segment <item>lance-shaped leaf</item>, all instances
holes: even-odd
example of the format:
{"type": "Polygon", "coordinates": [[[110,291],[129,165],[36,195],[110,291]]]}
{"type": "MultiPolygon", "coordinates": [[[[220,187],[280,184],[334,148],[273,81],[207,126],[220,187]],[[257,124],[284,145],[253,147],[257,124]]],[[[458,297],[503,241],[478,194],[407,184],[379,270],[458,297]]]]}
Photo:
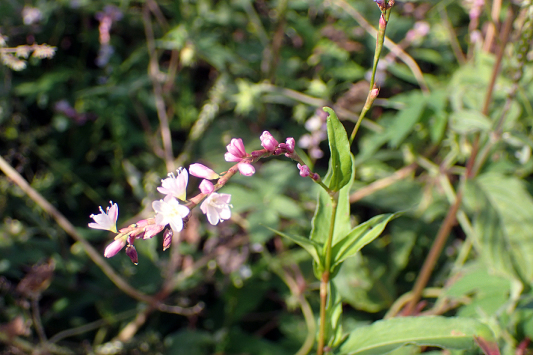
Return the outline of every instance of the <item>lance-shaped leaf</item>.
{"type": "Polygon", "coordinates": [[[472,318],[430,316],[426,317],[401,317],[378,321],[369,326],[361,327],[354,330],[340,348],[339,354],[346,355],[382,355],[407,344],[413,344],[421,346],[433,346],[448,349],[475,349],[477,345],[475,339],[480,337],[491,342],[495,340],[493,334],[488,326],[472,318]]]}
{"type": "Polygon", "coordinates": [[[376,216],[352,229],[346,236],[333,245],[332,252],[332,256],[333,262],[331,272],[333,273],[336,267],[341,264],[344,260],[354,255],[366,245],[378,237],[383,231],[389,221],[393,218],[397,217],[400,214],[385,214],[376,216]]]}
{"type": "Polygon", "coordinates": [[[318,252],[322,250],[322,245],[314,241],[300,236],[290,235],[286,234],[282,232],[269,227],[265,225],[266,228],[279,235],[290,240],[304,248],[313,258],[313,260],[320,266],[324,265],[320,257],[318,252]]]}
{"type": "Polygon", "coordinates": [[[322,108],[329,114],[327,121],[327,127],[328,141],[331,155],[330,157],[328,174],[325,179],[325,182],[331,190],[338,191],[344,186],[350,182],[350,180],[352,169],[352,162],[350,150],[350,145],[346,131],[333,110],[334,109],[327,107],[322,108]]]}
{"type": "MultiPolygon", "coordinates": [[[[324,190],[320,188],[315,214],[312,221],[312,229],[310,237],[313,240],[319,243],[324,244],[327,239],[330,228],[330,225],[332,217],[332,200],[328,193],[324,190]]],[[[350,205],[349,198],[351,187],[355,178],[355,165],[352,164],[351,169],[352,167],[349,183],[344,186],[339,192],[335,222],[333,241],[334,244],[348,233],[351,231],[350,212],[350,205]]],[[[352,154],[350,159],[354,159],[352,154]]]]}

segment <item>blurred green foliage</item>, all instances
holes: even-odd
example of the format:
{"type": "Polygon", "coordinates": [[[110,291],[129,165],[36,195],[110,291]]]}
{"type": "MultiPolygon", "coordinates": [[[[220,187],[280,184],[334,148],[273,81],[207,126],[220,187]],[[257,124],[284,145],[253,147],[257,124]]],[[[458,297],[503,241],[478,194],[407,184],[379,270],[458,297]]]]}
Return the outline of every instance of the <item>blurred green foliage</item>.
{"type": "MultiPolygon", "coordinates": [[[[376,27],[380,12],[373,1],[263,0],[103,1],[74,0],[25,2],[14,0],[0,2],[0,33],[6,41],[1,50],[24,45],[47,44],[57,48],[53,58],[27,58],[26,69],[17,71],[6,65],[0,66],[0,155],[75,226],[78,233],[102,254],[112,235],[87,228],[91,215],[111,200],[120,206],[119,225],[124,226],[151,215],[151,201],[160,198],[156,188],[167,173],[160,102],[167,115],[175,166],[201,162],[221,173],[232,166],[222,158],[230,138],[242,137],[248,151],[260,148],[259,134],[267,129],[280,141],[294,136],[308,165],[323,176],[329,166],[323,106],[333,107],[349,134],[365,100],[375,44],[369,26],[376,27]]],[[[352,146],[355,172],[350,203],[346,205],[353,226],[380,214],[404,211],[400,217],[390,222],[382,236],[340,267],[335,285],[344,314],[343,331],[369,332],[365,326],[395,310],[401,295],[410,291],[438,231],[464,177],[467,161],[478,149],[477,173],[464,184],[464,196],[455,226],[439,259],[420,312],[435,315],[469,317],[468,322],[483,330],[489,325],[504,354],[513,354],[533,336],[532,290],[533,270],[532,126],[533,70],[529,64],[516,84],[518,43],[527,19],[528,1],[506,2],[496,20],[499,36],[509,8],[513,10],[513,27],[487,112],[483,109],[501,41],[486,46],[491,15],[482,7],[479,19],[472,20],[472,0],[398,2],[392,12],[386,35],[406,52],[399,56],[386,45],[376,79],[382,90],[352,146]],[[419,77],[413,62],[424,75],[419,77]]],[[[45,349],[50,353],[143,354],[295,354],[304,342],[309,328],[302,313],[305,298],[316,315],[319,301],[311,257],[296,245],[282,239],[265,226],[290,235],[309,235],[318,190],[311,180],[300,178],[294,163],[278,158],[258,162],[254,177],[235,176],[221,192],[232,194],[233,218],[213,228],[196,208],[178,244],[163,253],[161,236],[136,243],[140,264],[135,267],[123,252],[105,261],[137,290],[149,295],[164,295],[163,303],[174,309],[154,309],[120,290],[69,235],[10,179],[0,174],[0,349],[5,353],[25,353],[45,349]]],[[[424,348],[413,344],[445,346],[446,342],[411,343],[393,354],[443,353],[435,348],[424,348]]],[[[199,181],[191,177],[188,196],[196,194],[199,181]]],[[[340,353],[357,350],[348,339],[340,353]]],[[[451,354],[475,354],[478,350],[451,350],[451,354]]],[[[434,321],[446,329],[450,322],[439,317],[434,321]]],[[[375,329],[387,329],[392,323],[376,323],[375,329]]]]}

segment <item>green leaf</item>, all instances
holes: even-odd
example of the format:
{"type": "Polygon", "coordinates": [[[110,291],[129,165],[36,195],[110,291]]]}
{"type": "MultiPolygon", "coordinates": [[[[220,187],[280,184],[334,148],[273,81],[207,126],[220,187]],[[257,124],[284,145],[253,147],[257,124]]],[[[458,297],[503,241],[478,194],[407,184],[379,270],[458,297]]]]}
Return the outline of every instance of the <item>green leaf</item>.
{"type": "Polygon", "coordinates": [[[328,285],[328,298],[326,310],[326,318],[328,321],[327,328],[326,326],[327,332],[325,337],[327,345],[332,348],[337,346],[342,339],[343,335],[341,319],[342,313],[342,299],[334,284],[330,282],[328,285]]]}
{"type": "Polygon", "coordinates": [[[350,233],[333,245],[332,252],[332,258],[334,261],[332,265],[332,270],[329,271],[333,273],[335,268],[346,259],[354,255],[366,245],[378,237],[383,231],[389,221],[399,214],[385,214],[376,216],[352,229],[350,233]]]}
{"type": "Polygon", "coordinates": [[[323,264],[320,257],[318,252],[322,250],[322,245],[312,240],[299,236],[289,235],[282,232],[266,226],[264,226],[273,232],[281,236],[290,240],[304,248],[313,258],[316,263],[320,265],[324,265],[323,264]]]}
{"type": "Polygon", "coordinates": [[[452,130],[460,134],[468,134],[482,131],[482,132],[490,130],[492,124],[489,118],[477,110],[471,109],[467,110],[463,110],[455,112],[451,115],[450,126],[452,130]]]}
{"type": "MultiPolygon", "coordinates": [[[[320,189],[319,192],[316,210],[312,222],[312,229],[310,239],[324,245],[329,232],[332,213],[332,202],[331,198],[325,190],[320,189]]],[[[333,245],[338,240],[346,235],[351,230],[350,213],[350,205],[349,198],[351,187],[355,178],[355,165],[351,164],[351,176],[348,184],[343,187],[339,192],[334,230],[333,245]]],[[[351,155],[351,159],[353,159],[353,155],[351,155]]]]}
{"type": "Polygon", "coordinates": [[[474,236],[477,240],[474,244],[489,268],[501,274],[503,272],[523,280],[533,280],[533,245],[531,241],[531,230],[533,230],[533,199],[522,180],[497,173],[487,173],[480,176],[474,181],[466,185],[465,203],[474,215],[473,220],[474,236]]]}
{"type": "Polygon", "coordinates": [[[350,182],[352,170],[352,160],[350,150],[350,144],[344,127],[332,109],[328,107],[322,108],[329,114],[327,121],[327,127],[328,139],[331,155],[329,163],[329,169],[325,181],[329,188],[334,191],[338,191],[343,187],[350,182]]]}
{"type": "Polygon", "coordinates": [[[415,344],[421,346],[433,346],[448,349],[476,349],[475,337],[482,337],[490,342],[493,338],[492,332],[488,326],[474,319],[454,317],[450,318],[439,316],[429,316],[427,317],[404,317],[378,321],[371,325],[355,329],[341,346],[338,354],[378,355],[385,354],[406,344],[415,344]]]}
{"type": "Polygon", "coordinates": [[[414,91],[414,92],[407,94],[400,99],[397,96],[394,101],[398,101],[405,104],[404,108],[395,116],[393,123],[387,130],[390,138],[390,147],[397,148],[413,129],[415,125],[421,118],[427,103],[425,96],[420,91],[414,91]]]}

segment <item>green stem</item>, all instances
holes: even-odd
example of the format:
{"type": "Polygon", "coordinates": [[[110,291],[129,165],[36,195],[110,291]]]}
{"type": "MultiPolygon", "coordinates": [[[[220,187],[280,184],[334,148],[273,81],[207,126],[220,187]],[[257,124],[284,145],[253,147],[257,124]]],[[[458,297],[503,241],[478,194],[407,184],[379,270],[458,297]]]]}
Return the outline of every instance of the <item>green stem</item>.
{"type": "Polygon", "coordinates": [[[350,144],[352,143],[358,130],[361,123],[366,114],[371,107],[379,91],[375,86],[375,76],[385,38],[385,34],[386,28],[390,15],[391,9],[389,8],[383,12],[380,16],[378,31],[376,38],[376,46],[375,51],[371,78],[369,88],[369,90],[365,104],[362,110],[350,137],[350,144]]]}
{"type": "Polygon", "coordinates": [[[326,314],[326,310],[328,291],[328,286],[330,277],[331,259],[331,250],[334,232],[336,213],[338,202],[338,195],[331,196],[332,208],[331,222],[325,248],[325,264],[320,286],[320,324],[318,344],[317,355],[322,355],[324,352],[326,332],[326,325],[327,319],[326,314]]]}

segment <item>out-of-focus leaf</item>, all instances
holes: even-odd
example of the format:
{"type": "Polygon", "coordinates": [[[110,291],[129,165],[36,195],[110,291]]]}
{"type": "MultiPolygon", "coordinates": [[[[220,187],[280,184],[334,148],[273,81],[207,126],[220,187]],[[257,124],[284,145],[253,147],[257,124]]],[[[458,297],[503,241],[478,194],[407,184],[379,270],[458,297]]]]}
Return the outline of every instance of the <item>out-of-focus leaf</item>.
{"type": "Polygon", "coordinates": [[[429,317],[401,317],[378,321],[369,326],[358,328],[351,333],[346,341],[341,345],[339,354],[377,355],[385,354],[406,344],[415,344],[421,346],[433,346],[448,349],[476,349],[475,336],[482,337],[492,342],[494,337],[489,327],[479,321],[470,318],[431,316],[429,317]]]}
{"type": "Polygon", "coordinates": [[[320,265],[324,264],[319,256],[321,251],[322,247],[320,244],[313,240],[299,236],[289,235],[271,228],[267,227],[269,229],[273,232],[294,242],[302,247],[313,257],[314,261],[320,265]]]}
{"type": "Polygon", "coordinates": [[[480,311],[484,315],[493,315],[509,300],[511,288],[510,280],[489,272],[483,265],[476,265],[463,271],[464,275],[457,279],[454,278],[455,282],[446,288],[444,295],[454,298],[467,296],[472,300],[459,309],[458,316],[469,317],[475,317],[480,315],[480,311]]]}
{"type": "Polygon", "coordinates": [[[481,256],[490,268],[497,272],[504,272],[508,274],[517,276],[523,280],[533,280],[533,243],[531,239],[531,230],[533,230],[533,199],[525,187],[523,182],[517,178],[506,176],[496,173],[487,173],[480,176],[474,181],[467,185],[467,192],[465,196],[465,203],[474,212],[473,224],[475,232],[476,241],[474,245],[478,247],[481,256]]]}
{"type": "Polygon", "coordinates": [[[468,134],[478,132],[484,132],[489,130],[492,125],[490,119],[477,110],[460,110],[462,111],[454,112],[451,116],[451,129],[456,132],[460,134],[468,134]]]}
{"type": "Polygon", "coordinates": [[[405,105],[403,109],[401,109],[395,117],[392,125],[387,129],[390,140],[390,145],[394,148],[399,146],[400,144],[408,135],[412,131],[415,124],[419,121],[426,106],[426,98],[420,91],[414,91],[399,98],[395,98],[395,101],[403,103],[405,105]]]}
{"type": "Polygon", "coordinates": [[[178,355],[182,354],[193,355],[207,355],[212,353],[212,348],[215,342],[212,335],[208,332],[200,330],[193,330],[185,329],[169,335],[163,340],[167,349],[166,355],[174,354],[178,355]]]}

